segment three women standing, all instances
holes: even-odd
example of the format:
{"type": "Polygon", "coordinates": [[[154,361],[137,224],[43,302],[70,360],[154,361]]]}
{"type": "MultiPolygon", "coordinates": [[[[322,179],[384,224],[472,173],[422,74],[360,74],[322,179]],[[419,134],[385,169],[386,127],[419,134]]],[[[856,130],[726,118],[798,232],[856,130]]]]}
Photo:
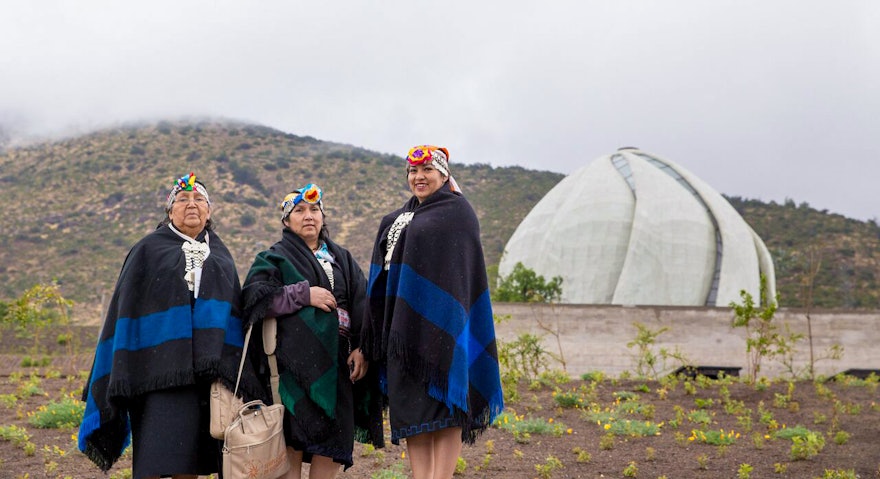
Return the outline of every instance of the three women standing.
{"type": "Polygon", "coordinates": [[[211,220],[212,204],[205,186],[191,173],[177,180],[167,197],[165,217],[158,227],[132,247],[123,264],[100,336],[88,384],[83,393],[86,407],[78,438],[79,448],[104,471],[110,469],[128,445],[130,435],[133,452],[133,479],[153,478],[170,475],[175,478],[192,478],[218,472],[220,463],[219,443],[209,435],[209,388],[214,379],[221,378],[228,384],[234,383],[243,340],[239,309],[240,284],[232,256],[213,228],[211,220]]]}
{"type": "Polygon", "coordinates": [[[303,461],[311,463],[309,478],[316,479],[335,477],[340,465],[351,467],[354,436],[382,446],[381,411],[378,394],[371,395],[366,383],[355,383],[367,373],[368,365],[360,349],[360,335],[366,312],[366,279],[349,251],[330,240],[325,223],[323,192],[317,185],[309,184],[285,196],[282,205],[282,238],[268,250],[258,254],[248,274],[243,291],[245,322],[258,325],[265,317],[277,317],[277,355],[280,374],[280,395],[286,409],[284,428],[291,468],[286,478],[300,478],[303,461]]]}
{"type": "Polygon", "coordinates": [[[452,477],[463,442],[473,443],[477,435],[488,427],[503,408],[503,402],[488,284],[477,217],[450,174],[446,148],[424,145],[412,148],[407,155],[407,181],[413,195],[401,208],[382,218],[373,249],[368,287],[371,319],[362,348],[374,367],[379,365],[389,402],[392,443],[406,439],[414,479],[446,479],[452,477]]]}
{"type": "MultiPolygon", "coordinates": [[[[374,246],[368,284],[349,251],[330,240],[326,230],[322,190],[312,183],[287,195],[282,203],[282,239],[256,256],[241,293],[244,326],[259,324],[265,317],[277,317],[277,357],[281,374],[279,392],[286,409],[285,432],[291,468],[287,478],[300,478],[302,462],[311,462],[310,478],[335,478],[340,465],[352,466],[353,437],[382,446],[381,399],[369,386],[380,383],[390,405],[392,443],[405,437],[415,479],[451,479],[463,442],[472,443],[503,408],[492,314],[477,217],[450,174],[447,149],[425,145],[412,148],[407,157],[407,182],[413,195],[401,208],[382,218],[374,246]],[[370,381],[358,381],[370,372],[370,381]]],[[[88,408],[80,432],[80,448],[107,471],[125,449],[130,426],[134,446],[134,477],[188,477],[215,472],[219,463],[217,444],[208,434],[207,391],[211,381],[220,376],[228,385],[234,381],[243,336],[239,313],[239,284],[230,253],[211,230],[208,192],[192,175],[180,179],[168,198],[166,222],[131,249],[123,268],[102,334],[85,398],[88,408]]],[[[266,376],[265,357],[250,365],[266,376]]],[[[244,394],[264,398],[265,392],[254,388],[244,394]]]]}

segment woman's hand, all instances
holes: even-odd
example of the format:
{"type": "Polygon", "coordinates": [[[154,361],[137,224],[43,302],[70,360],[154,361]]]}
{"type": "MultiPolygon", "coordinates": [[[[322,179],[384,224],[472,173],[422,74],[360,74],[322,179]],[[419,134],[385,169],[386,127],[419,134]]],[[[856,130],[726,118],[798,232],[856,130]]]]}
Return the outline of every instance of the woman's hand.
{"type": "Polygon", "coordinates": [[[368,369],[368,362],[364,357],[364,356],[359,348],[351,352],[346,363],[349,365],[350,374],[350,378],[353,383],[358,380],[364,377],[368,369]]]}
{"type": "Polygon", "coordinates": [[[335,298],[331,292],[324,288],[316,286],[309,287],[310,294],[309,305],[330,313],[331,310],[336,309],[337,305],[335,298]]]}

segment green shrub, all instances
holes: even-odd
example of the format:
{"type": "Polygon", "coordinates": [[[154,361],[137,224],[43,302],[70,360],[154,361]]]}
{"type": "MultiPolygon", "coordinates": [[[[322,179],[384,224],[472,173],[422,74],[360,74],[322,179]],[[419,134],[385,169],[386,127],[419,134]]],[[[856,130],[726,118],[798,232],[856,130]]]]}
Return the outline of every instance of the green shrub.
{"type": "Polygon", "coordinates": [[[798,425],[791,428],[784,428],[779,430],[774,433],[775,437],[783,439],[787,439],[791,440],[795,437],[802,437],[813,431],[811,431],[802,425],[798,425]]]}
{"type": "Polygon", "coordinates": [[[467,468],[467,464],[466,460],[461,457],[458,457],[454,471],[454,475],[460,475],[464,474],[467,468]]]}
{"type": "Polygon", "coordinates": [[[710,413],[704,410],[695,410],[690,412],[687,416],[688,420],[694,423],[707,425],[711,423],[712,419],[710,413]]]}
{"type": "Polygon", "coordinates": [[[561,298],[563,281],[561,276],[553,277],[550,281],[546,281],[543,276],[537,274],[532,270],[526,267],[519,261],[508,276],[500,278],[498,286],[493,293],[493,300],[503,302],[534,302],[547,303],[557,301],[561,298]]]}
{"type": "Polygon", "coordinates": [[[860,477],[853,469],[847,470],[840,469],[832,470],[826,469],[821,477],[816,479],[857,479],[860,477]]]}
{"type": "Polygon", "coordinates": [[[21,367],[45,367],[51,364],[53,358],[46,356],[39,358],[33,358],[30,356],[24,356],[21,361],[20,364],[21,367]]]}
{"type": "Polygon", "coordinates": [[[532,434],[545,435],[560,436],[566,431],[566,425],[560,422],[556,422],[551,418],[546,420],[539,418],[528,418],[504,412],[499,415],[494,424],[497,427],[513,434],[515,440],[520,443],[528,443],[532,434]]]}
{"type": "Polygon", "coordinates": [[[18,447],[25,445],[30,441],[30,436],[24,428],[14,425],[9,426],[0,426],[0,439],[7,441],[18,447]]]}
{"type": "Polygon", "coordinates": [[[585,401],[582,395],[573,391],[571,392],[553,392],[553,399],[558,406],[565,408],[577,408],[585,406],[585,401]]]}
{"type": "Polygon", "coordinates": [[[593,372],[588,372],[581,375],[581,379],[585,381],[592,382],[596,382],[601,383],[605,378],[605,374],[600,371],[591,371],[593,372]]]}
{"type": "Polygon", "coordinates": [[[718,430],[709,430],[705,431],[699,430],[692,430],[692,434],[689,440],[717,446],[725,446],[734,444],[739,435],[733,431],[725,431],[720,429],[718,430]]]}
{"type": "Polygon", "coordinates": [[[793,443],[791,447],[790,454],[792,460],[807,460],[819,454],[825,445],[825,440],[821,433],[810,432],[803,436],[796,436],[791,439],[793,443]]]}
{"type": "Polygon", "coordinates": [[[66,397],[58,401],[51,401],[48,405],[40,406],[35,413],[29,419],[29,423],[34,426],[40,428],[71,428],[78,427],[81,422],[85,407],[85,403],[70,397],[66,397]]]}
{"type": "Polygon", "coordinates": [[[407,476],[404,471],[404,466],[402,462],[397,462],[389,468],[378,471],[371,474],[370,479],[407,479],[407,476]]]}
{"type": "Polygon", "coordinates": [[[562,463],[559,459],[554,456],[549,455],[543,464],[538,464],[534,466],[539,475],[543,479],[549,479],[553,472],[564,467],[562,463]]]}

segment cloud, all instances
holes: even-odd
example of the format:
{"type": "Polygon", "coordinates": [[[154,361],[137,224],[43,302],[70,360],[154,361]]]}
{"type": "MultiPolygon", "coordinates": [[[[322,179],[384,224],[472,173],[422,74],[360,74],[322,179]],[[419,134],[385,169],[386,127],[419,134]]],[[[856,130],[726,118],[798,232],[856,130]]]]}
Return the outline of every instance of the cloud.
{"type": "Polygon", "coordinates": [[[569,173],[622,146],[634,145],[683,165],[726,194],[780,201],[788,198],[862,219],[878,217],[880,197],[870,180],[880,175],[874,123],[880,112],[876,86],[880,77],[880,5],[867,1],[821,2],[817,1],[533,2],[514,0],[503,5],[487,2],[310,2],[160,1],[138,4],[87,0],[74,3],[59,1],[5,4],[0,15],[0,122],[29,133],[49,133],[149,118],[210,115],[253,121],[287,131],[400,155],[417,142],[448,145],[454,161],[514,165],[569,173]]]}

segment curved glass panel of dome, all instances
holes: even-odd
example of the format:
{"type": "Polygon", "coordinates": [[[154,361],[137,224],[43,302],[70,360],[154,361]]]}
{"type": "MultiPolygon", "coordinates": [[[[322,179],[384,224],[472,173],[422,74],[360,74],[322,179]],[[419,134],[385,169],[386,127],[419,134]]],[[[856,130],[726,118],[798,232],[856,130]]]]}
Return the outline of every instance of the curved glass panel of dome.
{"type": "Polygon", "coordinates": [[[613,154],[611,157],[611,162],[627,183],[631,190],[635,193],[635,185],[631,169],[628,161],[623,155],[617,154],[613,154]]]}
{"type": "MultiPolygon", "coordinates": [[[[674,169],[665,163],[655,158],[636,152],[631,153],[643,159],[674,179],[691,193],[700,203],[705,209],[713,225],[716,239],[716,257],[712,284],[705,303],[706,306],[716,306],[717,294],[720,281],[723,252],[723,242],[719,226],[716,219],[711,210],[697,191],[692,187],[688,181],[684,178],[674,169]]],[[[629,172],[629,166],[627,162],[626,168],[629,172]]],[[[630,188],[634,188],[633,183],[630,188]]]]}

